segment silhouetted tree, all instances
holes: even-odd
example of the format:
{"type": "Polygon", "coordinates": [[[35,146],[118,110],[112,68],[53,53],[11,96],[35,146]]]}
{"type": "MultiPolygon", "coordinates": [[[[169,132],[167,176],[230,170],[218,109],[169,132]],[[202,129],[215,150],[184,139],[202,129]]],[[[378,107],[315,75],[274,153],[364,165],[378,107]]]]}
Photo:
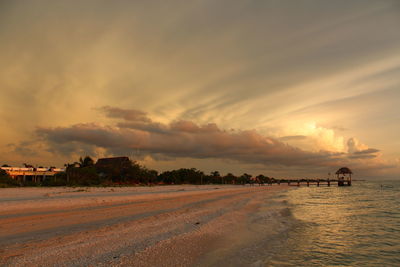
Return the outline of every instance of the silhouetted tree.
{"type": "Polygon", "coordinates": [[[79,162],[75,162],[71,164],[68,163],[64,165],[66,168],[66,183],[69,185],[82,185],[86,186],[91,185],[97,185],[102,182],[101,178],[98,174],[96,169],[94,166],[94,162],[92,158],[88,156],[84,158],[80,157],[79,162]]]}
{"type": "Polygon", "coordinates": [[[244,185],[245,184],[253,182],[251,180],[252,175],[245,173],[239,177],[239,183],[244,185]]]}
{"type": "Polygon", "coordinates": [[[204,173],[194,168],[189,169],[183,168],[181,168],[181,169],[163,172],[158,177],[158,181],[162,183],[169,184],[185,184],[183,183],[192,184],[201,184],[204,177],[204,173]]]}
{"type": "Polygon", "coordinates": [[[127,182],[131,182],[143,184],[152,184],[157,182],[158,171],[147,169],[146,167],[142,166],[136,162],[132,161],[130,166],[126,169],[126,173],[121,175],[123,181],[127,182]]]}
{"type": "MultiPolygon", "coordinates": [[[[95,164],[93,159],[87,155],[84,158],[80,157],[79,161],[71,164],[69,163],[65,164],[66,171],[55,175],[53,179],[46,180],[46,185],[95,185],[103,183],[136,184],[145,184],[149,185],[158,183],[167,184],[219,184],[223,183],[232,184],[244,184],[257,182],[260,184],[269,182],[271,179],[261,174],[253,180],[252,175],[245,173],[238,177],[230,173],[222,177],[219,171],[213,171],[210,175],[206,175],[201,171],[194,168],[181,168],[176,170],[166,171],[158,174],[158,172],[147,168],[134,161],[130,161],[128,157],[105,158],[95,164]]],[[[32,165],[25,164],[27,167],[32,165]]]]}
{"type": "Polygon", "coordinates": [[[223,176],[222,178],[219,172],[220,171],[214,171],[212,172],[211,173],[211,178],[213,183],[222,184],[223,182],[223,176]]]}
{"type": "Polygon", "coordinates": [[[269,178],[261,174],[257,176],[256,177],[256,181],[259,185],[264,184],[269,182],[268,179],[269,178]]]}
{"type": "Polygon", "coordinates": [[[86,186],[93,185],[97,185],[101,183],[102,181],[99,176],[94,166],[89,166],[85,167],[82,167],[78,168],[74,167],[69,169],[69,179],[68,184],[71,185],[82,185],[86,186]]]}
{"type": "Polygon", "coordinates": [[[73,168],[76,168],[77,164],[76,162],[71,164],[69,163],[64,164],[64,165],[66,169],[65,174],[66,172],[66,180],[67,184],[69,183],[70,179],[70,175],[72,171],[73,168]]]}
{"type": "Polygon", "coordinates": [[[8,175],[8,173],[4,170],[0,169],[0,188],[2,187],[19,186],[19,183],[8,175]]]}
{"type": "Polygon", "coordinates": [[[231,173],[228,173],[228,174],[224,176],[224,181],[229,184],[234,184],[236,183],[237,177],[231,173]]]}
{"type": "Polygon", "coordinates": [[[94,160],[89,156],[85,156],[83,159],[81,156],[78,163],[80,167],[87,167],[94,166],[94,160]]]}

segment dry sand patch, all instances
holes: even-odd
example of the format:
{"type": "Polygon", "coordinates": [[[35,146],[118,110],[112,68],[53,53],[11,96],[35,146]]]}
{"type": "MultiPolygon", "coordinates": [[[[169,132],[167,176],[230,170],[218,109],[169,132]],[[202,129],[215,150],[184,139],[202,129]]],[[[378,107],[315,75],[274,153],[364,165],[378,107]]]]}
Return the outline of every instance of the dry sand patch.
{"type": "Polygon", "coordinates": [[[225,242],[232,242],[232,231],[237,232],[241,229],[242,235],[235,235],[245,242],[247,237],[252,237],[246,230],[247,220],[273,192],[284,189],[284,187],[254,186],[164,186],[149,188],[93,188],[72,192],[70,188],[56,189],[52,188],[28,189],[23,188],[14,196],[10,191],[0,197],[11,205],[1,204],[0,225],[1,263],[7,266],[159,266],[192,266],[193,264],[210,265],[224,255],[228,255],[235,247],[225,242]],[[33,203],[38,206],[29,208],[33,203]]]}

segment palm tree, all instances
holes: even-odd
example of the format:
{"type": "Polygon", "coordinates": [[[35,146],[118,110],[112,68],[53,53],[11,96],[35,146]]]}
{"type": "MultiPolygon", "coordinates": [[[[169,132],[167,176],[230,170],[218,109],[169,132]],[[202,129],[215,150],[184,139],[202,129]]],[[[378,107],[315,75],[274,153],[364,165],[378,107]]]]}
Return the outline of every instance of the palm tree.
{"type": "Polygon", "coordinates": [[[218,182],[224,183],[223,182],[223,176],[222,178],[219,172],[220,171],[213,171],[212,173],[211,171],[211,176],[218,182]]]}
{"type": "Polygon", "coordinates": [[[85,156],[84,158],[80,157],[79,162],[76,162],[76,164],[77,164],[81,167],[87,167],[94,166],[94,160],[89,156],[85,156]]]}
{"type": "Polygon", "coordinates": [[[252,175],[245,173],[243,175],[239,177],[241,183],[244,185],[248,183],[251,183],[251,179],[252,175]]]}
{"type": "Polygon", "coordinates": [[[224,178],[225,182],[226,182],[230,184],[235,184],[236,182],[237,177],[231,173],[228,173],[228,174],[224,176],[224,178]]]}
{"type": "Polygon", "coordinates": [[[71,169],[75,167],[76,166],[76,162],[71,164],[69,163],[64,164],[65,168],[67,183],[68,185],[70,178],[70,173],[71,169]]]}
{"type": "Polygon", "coordinates": [[[256,177],[256,182],[260,185],[266,183],[267,181],[266,179],[267,177],[261,174],[257,176],[256,177]]]}

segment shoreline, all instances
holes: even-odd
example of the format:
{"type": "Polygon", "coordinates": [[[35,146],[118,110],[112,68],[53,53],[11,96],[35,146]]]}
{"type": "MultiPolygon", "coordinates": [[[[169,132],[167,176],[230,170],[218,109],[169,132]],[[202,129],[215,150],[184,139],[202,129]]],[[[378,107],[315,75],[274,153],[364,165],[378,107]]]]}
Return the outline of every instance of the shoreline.
{"type": "Polygon", "coordinates": [[[7,266],[175,266],[212,266],[231,258],[241,249],[260,242],[269,236],[285,230],[285,225],[280,224],[278,217],[283,214],[284,207],[271,205],[276,194],[290,188],[286,186],[275,186],[176,185],[171,186],[120,188],[61,188],[34,188],[0,189],[3,193],[0,198],[0,264],[7,266]]]}

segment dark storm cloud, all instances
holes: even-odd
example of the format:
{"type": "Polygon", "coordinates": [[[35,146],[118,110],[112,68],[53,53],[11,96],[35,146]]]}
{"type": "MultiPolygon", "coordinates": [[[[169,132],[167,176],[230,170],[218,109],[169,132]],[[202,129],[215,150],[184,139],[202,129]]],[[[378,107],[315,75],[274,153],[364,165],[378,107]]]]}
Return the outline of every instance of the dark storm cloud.
{"type": "Polygon", "coordinates": [[[147,115],[145,112],[133,109],[123,109],[115,107],[106,106],[99,108],[99,110],[104,112],[105,113],[107,117],[121,119],[128,121],[133,121],[138,122],[136,121],[144,122],[148,122],[152,121],[147,117],[147,115]]]}
{"type": "Polygon", "coordinates": [[[226,131],[221,129],[215,124],[199,125],[190,121],[175,121],[169,124],[156,123],[144,115],[145,113],[134,110],[128,110],[106,107],[106,116],[117,118],[121,118],[130,122],[119,123],[115,126],[103,126],[92,123],[73,125],[69,127],[40,128],[36,131],[45,141],[51,143],[51,147],[55,148],[59,146],[63,147],[70,143],[75,145],[79,143],[104,148],[110,152],[117,151],[138,151],[142,154],[147,154],[154,157],[160,156],[175,157],[208,158],[230,159],[245,163],[274,164],[290,166],[301,165],[307,165],[326,166],[338,161],[343,157],[340,153],[332,153],[327,151],[313,152],[308,152],[284,143],[274,138],[266,137],[261,135],[255,131],[226,131]]]}
{"type": "Polygon", "coordinates": [[[356,150],[353,154],[359,155],[363,155],[374,154],[380,151],[380,150],[373,148],[368,148],[368,149],[357,151],[356,150]]]}
{"type": "Polygon", "coordinates": [[[156,133],[165,134],[167,134],[169,131],[164,124],[159,123],[155,123],[151,122],[152,123],[134,122],[121,122],[117,123],[117,126],[121,128],[135,129],[145,131],[156,133]]]}
{"type": "Polygon", "coordinates": [[[373,154],[364,154],[358,155],[356,154],[352,154],[348,156],[350,157],[348,158],[353,159],[373,159],[377,157],[377,155],[373,154]]]}
{"type": "Polygon", "coordinates": [[[307,139],[307,136],[301,135],[295,135],[293,136],[288,136],[280,137],[279,140],[284,141],[291,141],[296,140],[294,141],[303,140],[307,139]]]}
{"type": "Polygon", "coordinates": [[[34,142],[30,141],[25,141],[15,144],[13,143],[6,145],[16,153],[29,156],[37,156],[38,154],[38,150],[33,148],[35,144],[34,142]]]}
{"type": "Polygon", "coordinates": [[[355,151],[349,155],[349,158],[356,159],[370,159],[375,158],[379,155],[376,154],[381,151],[380,150],[373,148],[369,148],[367,149],[366,149],[355,151]]]}

